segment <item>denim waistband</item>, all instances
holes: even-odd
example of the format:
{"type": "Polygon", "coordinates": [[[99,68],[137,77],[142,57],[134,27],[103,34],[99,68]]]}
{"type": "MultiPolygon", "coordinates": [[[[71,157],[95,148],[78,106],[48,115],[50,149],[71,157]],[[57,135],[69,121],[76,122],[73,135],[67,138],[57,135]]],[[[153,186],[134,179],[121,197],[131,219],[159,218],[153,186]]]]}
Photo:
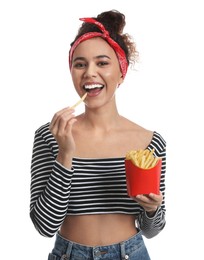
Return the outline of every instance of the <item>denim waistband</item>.
{"type": "MultiPolygon", "coordinates": [[[[51,253],[49,260],[56,259],[62,259],[66,260],[71,259],[92,259],[96,260],[105,259],[133,259],[128,256],[135,254],[146,254],[148,257],[140,259],[150,259],[147,252],[141,233],[140,231],[132,237],[126,240],[119,243],[109,245],[101,246],[88,246],[73,242],[62,237],[59,233],[56,235],[56,239],[54,248],[52,252],[53,255],[56,255],[60,258],[51,258],[51,253]]],[[[139,259],[141,258],[136,258],[139,259]]]]}

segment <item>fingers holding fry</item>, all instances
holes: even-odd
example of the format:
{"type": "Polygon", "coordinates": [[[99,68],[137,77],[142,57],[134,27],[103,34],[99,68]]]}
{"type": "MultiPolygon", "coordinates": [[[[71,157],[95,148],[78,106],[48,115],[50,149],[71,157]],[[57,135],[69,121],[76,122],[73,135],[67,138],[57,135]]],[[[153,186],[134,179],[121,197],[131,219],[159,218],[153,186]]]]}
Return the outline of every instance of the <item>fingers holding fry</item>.
{"type": "Polygon", "coordinates": [[[65,108],[56,113],[52,119],[51,124],[50,122],[50,127],[49,127],[51,130],[59,119],[60,118],[66,113],[69,117],[70,112],[71,114],[70,109],[73,110],[82,102],[84,101],[87,95],[87,91],[80,99],[79,101],[72,106],[67,108],[65,108]]]}
{"type": "Polygon", "coordinates": [[[84,101],[87,95],[87,92],[86,92],[77,103],[75,103],[72,107],[71,105],[71,109],[73,109],[77,107],[80,103],[84,101]]]}

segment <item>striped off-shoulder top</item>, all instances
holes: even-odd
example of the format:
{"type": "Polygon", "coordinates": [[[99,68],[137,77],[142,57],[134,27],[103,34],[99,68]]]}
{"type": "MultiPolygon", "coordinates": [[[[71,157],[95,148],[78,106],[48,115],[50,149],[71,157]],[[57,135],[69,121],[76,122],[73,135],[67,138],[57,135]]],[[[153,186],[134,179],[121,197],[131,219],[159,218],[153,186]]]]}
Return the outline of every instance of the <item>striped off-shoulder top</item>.
{"type": "Polygon", "coordinates": [[[131,214],[135,215],[136,224],[143,232],[146,237],[150,238],[156,235],[162,230],[165,225],[165,182],[166,160],[166,142],[159,133],[155,131],[151,142],[147,148],[151,150],[154,148],[156,156],[162,157],[162,168],[160,185],[160,189],[163,195],[163,200],[161,205],[157,210],[154,216],[150,218],[139,204],[128,196],[127,191],[125,172],[125,157],[115,158],[73,158],[72,166],[71,170],[64,167],[56,161],[58,151],[58,147],[57,143],[49,129],[49,122],[39,128],[35,133],[33,148],[31,168],[31,179],[30,216],[36,228],[43,236],[52,237],[59,229],[64,219],[68,215],[108,214],[112,213],[131,214]]]}

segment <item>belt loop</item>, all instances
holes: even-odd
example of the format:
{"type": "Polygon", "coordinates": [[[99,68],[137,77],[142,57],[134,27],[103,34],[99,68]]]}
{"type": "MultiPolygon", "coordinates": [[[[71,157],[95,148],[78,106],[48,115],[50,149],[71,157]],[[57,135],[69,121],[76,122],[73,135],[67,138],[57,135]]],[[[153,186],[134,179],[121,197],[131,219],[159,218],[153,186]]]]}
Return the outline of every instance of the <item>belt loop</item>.
{"type": "Polygon", "coordinates": [[[120,243],[121,254],[122,260],[128,260],[129,258],[130,257],[126,254],[125,249],[125,242],[121,242],[123,243],[120,243]]]}
{"type": "Polygon", "coordinates": [[[70,259],[72,249],[73,243],[70,241],[69,240],[66,252],[67,259],[70,259]]]}

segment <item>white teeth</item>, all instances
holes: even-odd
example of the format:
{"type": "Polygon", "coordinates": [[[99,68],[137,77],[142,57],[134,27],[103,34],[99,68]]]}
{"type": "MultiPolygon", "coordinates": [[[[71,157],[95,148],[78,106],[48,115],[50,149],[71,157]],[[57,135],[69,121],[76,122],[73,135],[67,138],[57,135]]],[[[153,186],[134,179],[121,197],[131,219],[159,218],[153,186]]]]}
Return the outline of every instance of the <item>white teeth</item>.
{"type": "Polygon", "coordinates": [[[91,85],[85,85],[84,88],[87,89],[101,88],[104,86],[99,84],[98,84],[95,84],[91,85]]]}

